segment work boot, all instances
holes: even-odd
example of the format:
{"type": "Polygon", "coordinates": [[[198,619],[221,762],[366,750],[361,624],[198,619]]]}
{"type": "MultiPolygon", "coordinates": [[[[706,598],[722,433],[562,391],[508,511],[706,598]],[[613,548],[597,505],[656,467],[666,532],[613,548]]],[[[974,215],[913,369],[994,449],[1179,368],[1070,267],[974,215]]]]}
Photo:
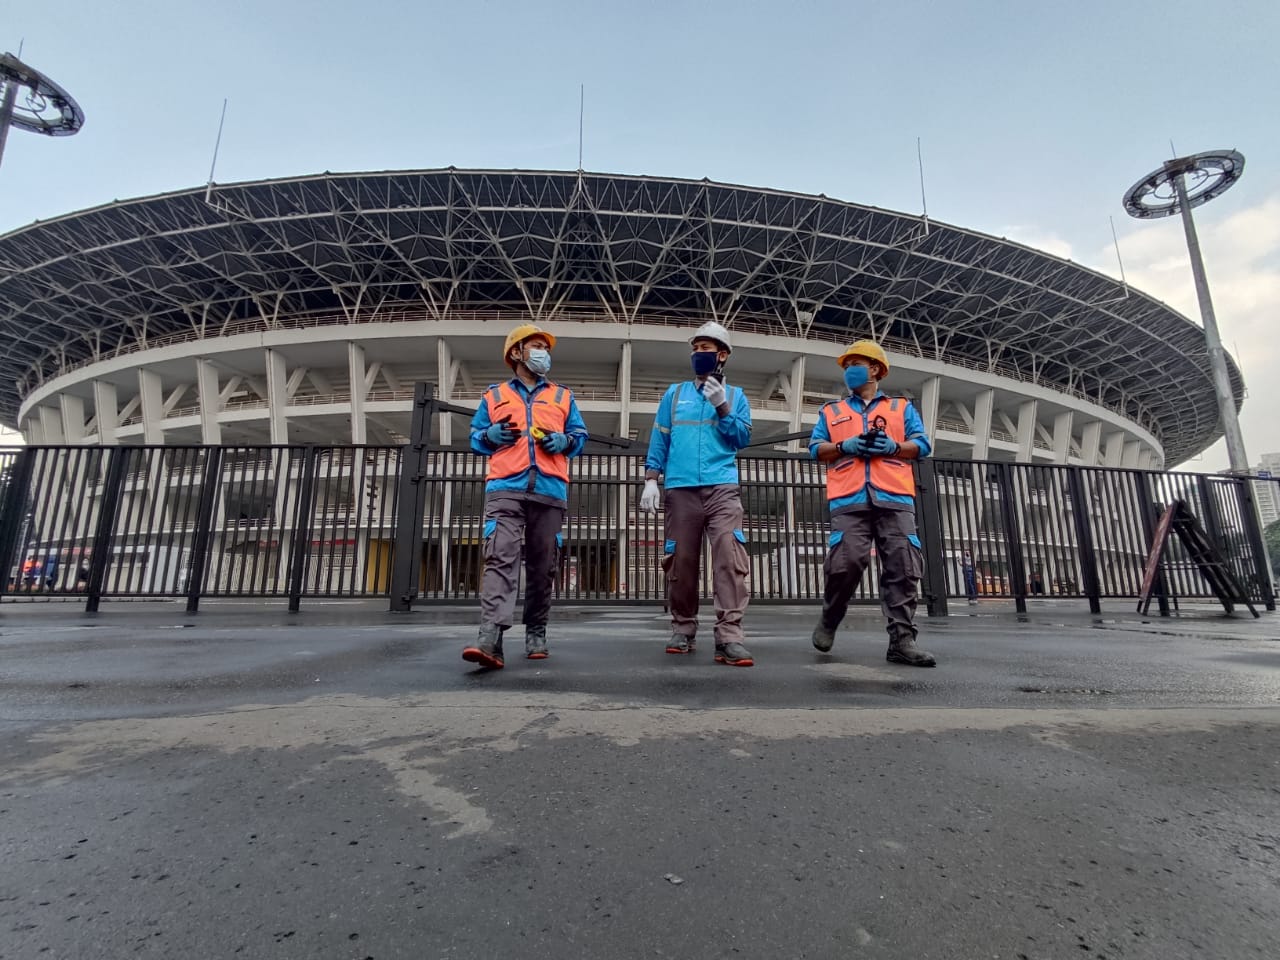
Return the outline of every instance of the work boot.
{"type": "Polygon", "coordinates": [[[546,625],[526,625],[525,650],[526,658],[532,660],[546,659],[549,655],[547,650],[546,625]]]}
{"type": "Polygon", "coordinates": [[[479,629],[477,641],[474,645],[463,648],[462,657],[465,661],[475,663],[486,669],[502,669],[504,665],[502,643],[503,628],[493,624],[482,624],[479,629]]]}
{"type": "Polygon", "coordinates": [[[674,631],[666,646],[666,653],[671,654],[694,654],[696,645],[695,638],[681,634],[674,631]]]}
{"type": "Polygon", "coordinates": [[[731,642],[723,644],[716,644],[714,657],[715,662],[730,665],[747,667],[752,666],[754,662],[747,648],[740,642],[731,642]]]}
{"type": "Polygon", "coordinates": [[[828,627],[820,620],[812,632],[811,639],[813,647],[820,652],[824,653],[828,652],[832,649],[835,637],[835,628],[828,627]]]}
{"type": "Polygon", "coordinates": [[[888,662],[921,667],[936,667],[936,661],[933,655],[921,650],[916,646],[914,637],[910,635],[891,638],[886,657],[888,662]]]}

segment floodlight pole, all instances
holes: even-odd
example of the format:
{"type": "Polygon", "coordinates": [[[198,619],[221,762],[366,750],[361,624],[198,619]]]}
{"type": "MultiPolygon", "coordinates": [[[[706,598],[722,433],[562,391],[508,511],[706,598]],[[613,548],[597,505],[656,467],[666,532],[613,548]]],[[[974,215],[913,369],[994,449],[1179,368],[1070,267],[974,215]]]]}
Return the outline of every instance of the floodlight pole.
{"type": "Polygon", "coordinates": [[[5,145],[12,120],[17,97],[17,82],[7,80],[4,84],[4,97],[3,102],[0,106],[0,163],[2,163],[5,145]]]}
{"type": "Polygon", "coordinates": [[[1158,218],[1180,213],[1185,233],[1223,433],[1226,442],[1231,474],[1246,475],[1250,470],[1224,352],[1206,277],[1199,243],[1191,209],[1218,196],[1234,185],[1243,173],[1244,158],[1237,150],[1207,152],[1171,159],[1132,186],[1122,199],[1127,213],[1138,219],[1158,218]],[[1188,176],[1193,177],[1192,188],[1188,189],[1188,176]]]}
{"type": "Polygon", "coordinates": [[[72,97],[51,79],[8,53],[0,53],[0,83],[3,87],[3,100],[0,104],[0,162],[2,158],[9,130],[12,125],[49,136],[65,136],[75,134],[83,124],[83,113],[72,97]],[[19,88],[27,90],[20,110],[18,107],[19,88]]]}
{"type": "Polygon", "coordinates": [[[1211,369],[1226,442],[1231,472],[1246,475],[1250,468],[1232,392],[1223,348],[1212,302],[1184,177],[1185,170],[1178,170],[1172,177],[1187,243],[1198,302],[1206,337],[1211,369]]]}

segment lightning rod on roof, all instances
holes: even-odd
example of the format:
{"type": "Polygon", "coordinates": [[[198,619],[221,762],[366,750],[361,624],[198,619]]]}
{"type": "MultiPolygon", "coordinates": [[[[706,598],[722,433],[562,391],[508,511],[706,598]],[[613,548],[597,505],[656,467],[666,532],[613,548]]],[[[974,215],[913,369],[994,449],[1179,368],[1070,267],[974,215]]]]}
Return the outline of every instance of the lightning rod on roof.
{"type": "Polygon", "coordinates": [[[580,84],[579,138],[578,163],[578,172],[581,173],[583,169],[583,140],[584,118],[585,90],[585,84],[580,84]]]}
{"type": "Polygon", "coordinates": [[[1129,294],[1129,290],[1121,256],[1113,217],[1109,217],[1114,246],[1120,271],[1121,279],[1124,290],[1124,297],[1127,298],[1129,294]]]}
{"type": "Polygon", "coordinates": [[[205,197],[205,203],[211,202],[211,193],[214,181],[214,173],[219,150],[228,101],[224,98],[221,113],[217,136],[215,142],[205,197]]]}
{"type": "Polygon", "coordinates": [[[927,203],[925,189],[925,183],[923,169],[921,138],[917,136],[917,156],[922,202],[923,220],[926,236],[929,232],[929,220],[927,212],[927,203]]]}

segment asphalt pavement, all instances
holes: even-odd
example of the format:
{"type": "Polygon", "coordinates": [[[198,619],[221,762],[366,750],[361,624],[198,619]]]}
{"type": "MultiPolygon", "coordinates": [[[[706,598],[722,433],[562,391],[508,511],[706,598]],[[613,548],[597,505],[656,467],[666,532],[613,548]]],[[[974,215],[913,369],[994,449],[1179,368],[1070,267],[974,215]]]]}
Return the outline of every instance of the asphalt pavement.
{"type": "Polygon", "coordinates": [[[1275,958],[1280,932],[1280,621],[1194,609],[1172,618],[1140,618],[1125,604],[1092,618],[1075,603],[1042,602],[1021,619],[994,601],[921,623],[921,645],[939,657],[935,670],[887,664],[877,610],[855,608],[828,656],[808,644],[815,608],[751,607],[746,618],[754,668],[713,664],[709,626],[694,657],[667,656],[661,609],[611,606],[554,610],[550,660],[524,661],[520,626],[508,633],[506,670],[478,672],[458,656],[475,634],[475,609],[429,607],[395,616],[373,603],[311,603],[299,614],[258,602],[210,604],[191,617],[177,604],[108,603],[96,617],[60,603],[0,604],[0,958],[160,957],[237,958],[1027,958],[1275,958]]]}

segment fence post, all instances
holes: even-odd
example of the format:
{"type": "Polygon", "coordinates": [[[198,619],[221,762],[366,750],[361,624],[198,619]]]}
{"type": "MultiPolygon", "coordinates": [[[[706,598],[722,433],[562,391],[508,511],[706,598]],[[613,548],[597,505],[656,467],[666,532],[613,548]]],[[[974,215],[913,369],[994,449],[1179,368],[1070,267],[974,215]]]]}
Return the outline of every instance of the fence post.
{"type": "MultiPolygon", "coordinates": [[[[17,452],[7,472],[7,480],[0,505],[0,563],[7,585],[9,574],[21,560],[16,555],[23,545],[18,542],[28,513],[29,489],[34,468],[34,450],[23,449],[17,452]]],[[[14,577],[15,593],[20,583],[22,570],[18,569],[14,577]]]]}
{"type": "Polygon", "coordinates": [[[1207,475],[1201,474],[1196,477],[1197,486],[1204,513],[1204,522],[1205,530],[1214,547],[1220,551],[1224,556],[1229,556],[1230,552],[1223,538],[1221,521],[1217,502],[1210,487],[1207,475]]]}
{"type": "Polygon", "coordinates": [[[205,447],[205,466],[199,503],[197,508],[196,527],[193,545],[192,561],[188,577],[186,613],[197,613],[207,567],[207,558],[210,547],[212,522],[218,497],[221,491],[221,469],[222,447],[205,447]]]}
{"type": "Polygon", "coordinates": [[[123,492],[128,461],[135,448],[141,456],[148,448],[115,447],[106,448],[108,462],[94,535],[88,582],[86,586],[86,613],[98,613],[106,571],[110,558],[115,525],[123,492]]]}
{"type": "Polygon", "coordinates": [[[1237,495],[1245,531],[1253,557],[1253,566],[1261,593],[1261,598],[1266,610],[1273,612],[1277,609],[1274,584],[1271,573],[1270,557],[1266,548],[1265,537],[1255,499],[1252,479],[1240,478],[1236,482],[1237,495]]]}
{"type": "Polygon", "coordinates": [[[309,557],[312,526],[312,507],[314,492],[317,454],[315,444],[307,444],[303,453],[303,466],[292,530],[288,611],[292,613],[299,612],[307,563],[309,557]]]}
{"type": "MultiPolygon", "coordinates": [[[[1139,497],[1139,507],[1144,533],[1146,548],[1151,551],[1158,520],[1155,510],[1155,495],[1149,475],[1144,473],[1132,474],[1139,497]]],[[[1169,591],[1167,580],[1164,573],[1164,565],[1162,561],[1156,568],[1156,577],[1152,588],[1157,597],[1161,617],[1170,617],[1169,591]]],[[[1167,503],[1164,508],[1170,509],[1167,503]]]]}
{"type": "Polygon", "coordinates": [[[420,382],[415,384],[411,429],[408,445],[402,458],[397,497],[398,509],[390,597],[390,612],[408,612],[418,591],[422,546],[422,531],[425,511],[427,470],[432,426],[435,410],[434,385],[420,382]]]}
{"type": "Polygon", "coordinates": [[[915,462],[917,473],[917,508],[924,566],[923,592],[926,602],[927,615],[931,617],[948,617],[948,601],[946,560],[943,539],[941,504],[941,494],[936,466],[930,459],[926,458],[915,462]]]}
{"type": "Polygon", "coordinates": [[[995,464],[1000,499],[1002,523],[1005,536],[1011,590],[1015,601],[1015,608],[1018,613],[1025,613],[1027,585],[1025,568],[1015,506],[1015,490],[1012,465],[1005,462],[995,464]]]}
{"type": "Polygon", "coordinates": [[[1072,517],[1080,553],[1080,562],[1082,585],[1088,599],[1091,614],[1101,614],[1100,602],[1101,592],[1097,566],[1097,558],[1092,529],[1086,507],[1087,503],[1081,468],[1067,465],[1068,490],[1072,503],[1072,517]]]}

